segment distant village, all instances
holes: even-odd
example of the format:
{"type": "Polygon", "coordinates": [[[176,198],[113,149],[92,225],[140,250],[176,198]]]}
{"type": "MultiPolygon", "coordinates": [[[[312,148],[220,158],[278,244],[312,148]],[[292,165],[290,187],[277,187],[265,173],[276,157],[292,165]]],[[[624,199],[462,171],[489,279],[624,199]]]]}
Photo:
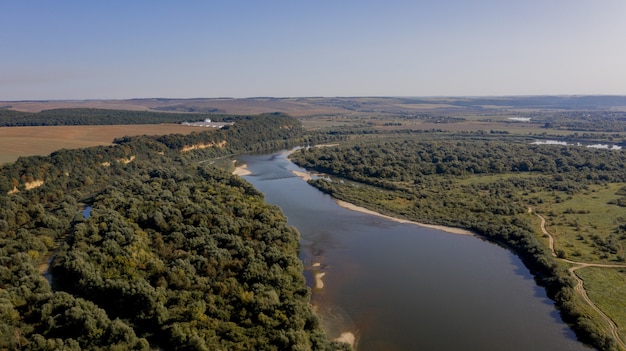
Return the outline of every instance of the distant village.
{"type": "Polygon", "coordinates": [[[182,122],[181,124],[185,126],[203,127],[212,128],[218,128],[218,129],[228,125],[232,125],[235,123],[233,122],[212,122],[211,119],[205,119],[204,121],[198,122],[182,122]]]}

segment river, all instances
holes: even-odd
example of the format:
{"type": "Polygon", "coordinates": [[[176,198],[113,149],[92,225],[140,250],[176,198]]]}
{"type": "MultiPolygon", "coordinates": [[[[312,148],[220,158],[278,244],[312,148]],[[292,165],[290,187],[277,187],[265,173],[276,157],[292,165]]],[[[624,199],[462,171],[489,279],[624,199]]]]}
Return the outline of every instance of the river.
{"type": "Polygon", "coordinates": [[[575,335],[561,319],[544,289],[536,285],[529,272],[517,257],[507,250],[474,236],[457,235],[411,224],[404,224],[341,208],[329,197],[292,174],[292,170],[303,170],[286,159],[285,153],[243,157],[237,159],[253,174],[243,177],[266,195],[266,201],[279,207],[301,234],[300,257],[304,264],[307,283],[312,289],[312,302],[322,317],[329,336],[334,338],[343,333],[353,333],[357,339],[357,350],[445,350],[516,351],[592,350],[576,340],[575,335]],[[316,287],[316,276],[320,278],[316,287]]]}

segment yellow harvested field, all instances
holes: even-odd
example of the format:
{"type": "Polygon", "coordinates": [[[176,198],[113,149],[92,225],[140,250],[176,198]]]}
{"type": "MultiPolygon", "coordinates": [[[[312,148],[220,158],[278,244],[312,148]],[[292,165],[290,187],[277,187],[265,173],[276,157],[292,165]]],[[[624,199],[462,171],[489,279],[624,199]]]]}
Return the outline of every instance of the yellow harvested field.
{"type": "Polygon", "coordinates": [[[158,124],[154,125],[109,125],[87,126],[53,126],[31,127],[0,127],[0,164],[4,163],[13,162],[20,156],[47,155],[59,149],[71,149],[102,145],[110,145],[115,138],[126,136],[147,135],[188,134],[207,130],[206,128],[200,127],[184,126],[176,124],[158,124]]]}

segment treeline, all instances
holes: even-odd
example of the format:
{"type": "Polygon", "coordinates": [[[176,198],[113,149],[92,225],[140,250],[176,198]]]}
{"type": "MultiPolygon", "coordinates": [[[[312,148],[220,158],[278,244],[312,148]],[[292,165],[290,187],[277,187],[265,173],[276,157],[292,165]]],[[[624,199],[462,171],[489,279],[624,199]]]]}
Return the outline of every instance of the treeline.
{"type": "Polygon", "coordinates": [[[167,143],[160,137],[122,138],[117,145],[76,150],[60,150],[47,157],[28,157],[0,167],[0,350],[148,350],[152,349],[195,350],[227,349],[232,350],[320,350],[345,349],[347,345],[328,342],[318,320],[308,304],[309,292],[304,283],[301,264],[297,256],[297,232],[286,225],[286,220],[277,208],[265,204],[262,195],[243,180],[213,166],[208,161],[200,166],[194,160],[207,155],[219,157],[262,145],[284,145],[290,140],[305,139],[298,121],[283,114],[241,118],[235,125],[222,130],[175,137],[180,143],[167,143]],[[213,145],[183,152],[184,146],[198,144],[213,145]],[[87,219],[79,211],[90,205],[90,214],[87,219]]]}
{"type": "MultiPolygon", "coordinates": [[[[405,141],[361,143],[336,147],[302,149],[289,157],[302,167],[340,177],[352,181],[335,181],[324,178],[311,181],[313,185],[337,198],[384,213],[417,221],[469,229],[511,249],[518,255],[555,302],[565,320],[573,326],[580,339],[602,350],[617,350],[616,344],[603,330],[602,322],[590,317],[573,290],[575,284],[564,266],[559,264],[539,241],[527,214],[526,199],[533,198],[532,193],[549,192],[562,193],[566,196],[588,190],[589,185],[626,181],[626,152],[611,150],[591,150],[586,148],[520,144],[490,141],[405,141]],[[489,181],[471,181],[473,173],[488,177],[489,181]]],[[[533,201],[541,201],[539,196],[533,201]]]]}
{"type": "Polygon", "coordinates": [[[168,150],[172,150],[176,153],[175,157],[184,159],[188,161],[219,157],[244,153],[265,151],[304,145],[333,142],[346,139],[344,136],[324,133],[305,133],[299,121],[287,115],[279,113],[273,113],[254,117],[246,116],[230,117],[229,121],[234,122],[233,125],[226,126],[220,129],[188,134],[172,134],[160,136],[138,136],[118,138],[113,143],[123,146],[129,144],[137,146],[142,145],[147,148],[151,148],[154,143],[159,147],[164,147],[168,150]]]}
{"type": "MultiPolygon", "coordinates": [[[[420,113],[418,114],[402,112],[395,112],[394,119],[411,121],[412,120],[420,120],[425,122],[434,123],[457,123],[462,122],[467,120],[461,117],[457,117],[442,115],[438,115],[430,113],[420,113]]],[[[395,125],[398,126],[403,124],[401,123],[388,123],[390,122],[382,124],[386,126],[391,126],[395,125]]],[[[384,120],[386,118],[382,116],[380,119],[384,120]]]]}
{"type": "Polygon", "coordinates": [[[283,114],[267,114],[254,117],[232,117],[235,124],[218,130],[209,130],[188,134],[174,134],[162,136],[142,136],[124,137],[114,140],[115,145],[72,150],[65,149],[54,152],[49,156],[22,157],[12,164],[3,165],[0,169],[0,194],[4,194],[15,189],[21,191],[25,190],[30,184],[41,181],[61,188],[76,187],[92,183],[98,178],[104,177],[104,182],[108,180],[109,176],[98,174],[104,169],[114,173],[119,168],[135,157],[153,160],[158,163],[174,161],[179,163],[197,161],[245,153],[279,149],[299,145],[305,145],[343,140],[343,136],[328,135],[323,133],[305,134],[299,121],[283,114]]]}
{"type": "Polygon", "coordinates": [[[569,111],[565,112],[554,112],[547,114],[544,112],[527,114],[532,117],[534,122],[544,123],[544,128],[548,128],[566,130],[586,132],[598,132],[615,133],[626,132],[626,112],[608,111],[569,111]]]}
{"type": "Polygon", "coordinates": [[[313,148],[299,153],[292,156],[301,166],[359,181],[367,182],[378,179],[395,182],[418,182],[424,177],[432,175],[443,175],[464,176],[476,174],[501,174],[505,173],[522,174],[528,173],[553,175],[558,174],[575,174],[577,180],[626,181],[626,153],[614,150],[596,149],[551,145],[532,145],[513,142],[495,141],[432,141],[405,140],[398,142],[388,142],[364,146],[360,145],[349,147],[313,148]]]}
{"type": "Polygon", "coordinates": [[[109,125],[142,124],[181,123],[187,121],[200,121],[209,118],[215,121],[221,121],[227,119],[232,116],[224,115],[204,114],[176,113],[145,111],[117,110],[82,108],[73,108],[69,109],[57,109],[45,110],[35,113],[24,112],[5,109],[0,109],[0,126],[42,126],[65,125],[109,125]]]}

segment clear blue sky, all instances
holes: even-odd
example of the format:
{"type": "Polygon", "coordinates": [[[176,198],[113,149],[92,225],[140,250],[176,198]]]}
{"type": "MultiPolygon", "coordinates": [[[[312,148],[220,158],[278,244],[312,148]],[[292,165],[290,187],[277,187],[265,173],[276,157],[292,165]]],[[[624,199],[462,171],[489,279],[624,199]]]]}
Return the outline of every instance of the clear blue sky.
{"type": "Polygon", "coordinates": [[[442,0],[438,1],[402,0],[367,1],[345,0],[240,0],[204,1],[82,0],[78,1],[0,0],[0,100],[176,97],[411,96],[582,94],[626,94],[626,0],[442,0]]]}

